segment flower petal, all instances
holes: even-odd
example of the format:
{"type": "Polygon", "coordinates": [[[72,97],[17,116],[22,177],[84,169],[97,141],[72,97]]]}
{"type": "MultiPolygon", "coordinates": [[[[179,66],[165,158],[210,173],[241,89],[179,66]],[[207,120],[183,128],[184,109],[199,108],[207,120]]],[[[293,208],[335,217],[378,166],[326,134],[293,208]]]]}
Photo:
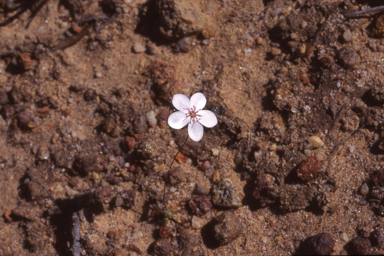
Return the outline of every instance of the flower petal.
{"type": "Polygon", "coordinates": [[[186,117],[185,113],[181,111],[178,111],[173,113],[169,116],[168,121],[169,126],[170,126],[175,129],[180,129],[182,128],[190,122],[190,117],[186,117]]]}
{"type": "Polygon", "coordinates": [[[173,96],[172,103],[175,108],[180,111],[186,111],[186,109],[189,109],[190,103],[190,101],[188,97],[184,95],[180,94],[177,94],[173,96]]]}
{"type": "Polygon", "coordinates": [[[188,134],[189,136],[192,140],[197,142],[201,140],[203,136],[204,130],[203,126],[198,122],[190,122],[188,126],[188,134]]]}
{"type": "Polygon", "coordinates": [[[211,128],[217,124],[218,122],[216,115],[211,111],[207,110],[202,110],[198,112],[198,115],[200,115],[199,122],[206,127],[211,128]]]}
{"type": "Polygon", "coordinates": [[[196,107],[196,110],[200,110],[204,108],[206,104],[207,101],[205,96],[201,93],[195,93],[195,94],[191,96],[190,101],[190,108],[196,107]]]}

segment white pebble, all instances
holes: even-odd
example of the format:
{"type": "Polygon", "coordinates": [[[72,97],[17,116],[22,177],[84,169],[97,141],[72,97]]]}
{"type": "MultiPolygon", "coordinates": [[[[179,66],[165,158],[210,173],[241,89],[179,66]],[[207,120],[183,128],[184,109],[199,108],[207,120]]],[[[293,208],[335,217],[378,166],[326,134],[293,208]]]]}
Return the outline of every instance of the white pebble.
{"type": "Polygon", "coordinates": [[[192,219],[192,223],[191,221],[192,228],[199,229],[205,224],[203,219],[200,218],[196,216],[193,216],[192,219]]]}
{"type": "Polygon", "coordinates": [[[324,143],[318,136],[312,136],[308,138],[308,145],[305,147],[308,149],[316,149],[321,147],[325,144],[324,143]]]}
{"type": "Polygon", "coordinates": [[[156,116],[154,112],[155,111],[151,111],[147,113],[146,116],[149,124],[153,127],[155,127],[157,125],[157,121],[156,116]]]}
{"type": "Polygon", "coordinates": [[[136,53],[141,53],[145,52],[146,48],[141,44],[139,43],[135,43],[133,47],[133,51],[136,53]]]}
{"type": "Polygon", "coordinates": [[[214,148],[213,150],[212,148],[212,155],[214,156],[218,156],[220,152],[218,149],[214,148]]]}
{"type": "Polygon", "coordinates": [[[344,232],[344,233],[341,234],[341,239],[345,241],[346,243],[349,239],[348,235],[344,232]]]}

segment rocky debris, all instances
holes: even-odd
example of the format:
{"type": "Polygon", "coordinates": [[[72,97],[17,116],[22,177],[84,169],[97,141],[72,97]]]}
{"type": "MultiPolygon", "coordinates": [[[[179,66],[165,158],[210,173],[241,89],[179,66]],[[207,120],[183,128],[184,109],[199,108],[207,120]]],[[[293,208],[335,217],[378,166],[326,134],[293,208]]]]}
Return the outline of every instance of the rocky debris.
{"type": "Polygon", "coordinates": [[[104,210],[107,209],[112,198],[114,193],[110,187],[99,187],[95,189],[94,194],[94,199],[96,203],[102,206],[103,206],[104,210]]]}
{"type": "Polygon", "coordinates": [[[376,172],[374,172],[372,173],[370,178],[370,182],[371,182],[373,186],[377,186],[381,187],[384,186],[384,170],[380,170],[376,172]]]}
{"type": "Polygon", "coordinates": [[[354,69],[360,64],[361,60],[361,59],[358,53],[355,49],[351,48],[344,48],[339,51],[338,56],[342,64],[347,68],[354,69]]]}
{"type": "Polygon", "coordinates": [[[374,23],[373,32],[374,36],[379,37],[384,37],[384,15],[380,15],[375,21],[374,23]]]}
{"type": "Polygon", "coordinates": [[[283,211],[291,212],[304,209],[309,206],[314,197],[315,193],[316,193],[316,189],[311,187],[296,185],[298,186],[285,184],[279,187],[271,193],[273,197],[277,198],[279,206],[279,208],[283,211]]]}
{"type": "Polygon", "coordinates": [[[354,255],[368,255],[371,249],[371,243],[369,239],[359,236],[355,238],[349,243],[348,242],[347,249],[348,253],[354,255]]]}
{"type": "Polygon", "coordinates": [[[199,10],[198,6],[198,2],[194,2],[183,0],[161,0],[156,2],[157,6],[157,11],[160,17],[160,31],[162,35],[166,38],[170,40],[174,40],[183,37],[198,33],[207,26],[207,17],[199,10]]]}
{"type": "Polygon", "coordinates": [[[371,233],[371,239],[372,245],[378,247],[379,249],[383,249],[384,247],[384,231],[381,229],[377,229],[371,233]]]}
{"type": "Polygon", "coordinates": [[[211,211],[212,207],[211,199],[210,196],[206,196],[202,195],[201,196],[197,196],[191,199],[188,204],[190,208],[193,213],[194,214],[198,216],[202,216],[207,213],[211,211]]]}
{"type": "Polygon", "coordinates": [[[4,90],[0,90],[0,105],[5,105],[9,103],[9,100],[7,92],[4,90]]]}
{"type": "Polygon", "coordinates": [[[329,255],[333,252],[333,248],[335,244],[335,241],[330,234],[326,233],[321,233],[314,236],[310,237],[306,239],[301,243],[297,252],[300,255],[329,255]]]}
{"type": "Polygon", "coordinates": [[[187,175],[183,169],[179,166],[180,167],[176,167],[171,170],[168,175],[168,180],[171,185],[176,185],[187,180],[187,175]]]}
{"type": "Polygon", "coordinates": [[[199,251],[194,249],[198,248],[198,238],[191,230],[185,229],[181,229],[179,232],[178,240],[179,246],[181,252],[180,256],[187,256],[200,255],[199,251]]]}
{"type": "Polygon", "coordinates": [[[117,194],[115,198],[115,206],[117,207],[121,207],[121,206],[127,209],[129,209],[134,206],[136,195],[136,191],[134,190],[128,190],[124,192],[122,192],[117,194]]]}
{"type": "Polygon", "coordinates": [[[215,236],[219,243],[219,245],[224,245],[229,243],[233,241],[238,238],[241,234],[243,230],[242,224],[235,214],[235,213],[230,211],[226,211],[217,216],[216,219],[217,223],[214,228],[215,236]]]}
{"type": "Polygon", "coordinates": [[[107,236],[109,239],[114,240],[119,240],[122,234],[122,231],[115,228],[113,230],[112,228],[109,232],[108,230],[107,236]]]}
{"type": "MultiPolygon", "coordinates": [[[[47,198],[50,198],[51,196],[45,188],[38,181],[34,180],[29,180],[31,181],[27,182],[27,187],[29,191],[30,199],[33,200],[40,201],[47,198]]],[[[45,185],[47,185],[46,183],[45,185]]]]}
{"type": "Polygon", "coordinates": [[[170,64],[158,61],[152,65],[148,68],[150,77],[155,86],[154,85],[154,90],[157,97],[161,100],[171,103],[174,94],[182,93],[182,89],[180,84],[177,79],[177,71],[176,67],[170,64]]]}
{"type": "Polygon", "coordinates": [[[27,220],[32,221],[36,219],[41,217],[44,211],[41,207],[38,206],[30,203],[26,203],[18,206],[14,209],[12,210],[12,214],[17,217],[20,218],[26,219],[27,220]]]}
{"type": "Polygon", "coordinates": [[[317,178],[318,176],[318,171],[321,167],[321,162],[317,161],[314,156],[310,156],[307,160],[300,164],[300,165],[296,172],[298,177],[305,182],[309,182],[317,178]]]}
{"type": "Polygon", "coordinates": [[[97,95],[96,91],[93,89],[87,89],[84,93],[84,100],[87,101],[92,101],[96,99],[97,95]]]}
{"type": "Polygon", "coordinates": [[[253,192],[253,196],[256,200],[259,207],[265,207],[275,203],[276,199],[276,198],[272,196],[272,192],[275,188],[277,186],[275,183],[275,179],[272,175],[268,174],[262,174],[257,177],[257,178],[255,182],[255,188],[253,192]]]}
{"type": "Polygon", "coordinates": [[[152,253],[155,255],[162,256],[170,255],[171,250],[171,246],[169,242],[170,241],[168,241],[164,239],[158,239],[158,240],[154,242],[153,247],[152,253]]]}
{"type": "Polygon", "coordinates": [[[24,82],[19,85],[13,87],[11,91],[10,95],[12,102],[12,103],[16,103],[18,104],[23,102],[27,102],[31,101],[34,96],[36,95],[34,89],[29,83],[24,82]]]}
{"type": "Polygon", "coordinates": [[[97,157],[93,156],[85,156],[77,158],[74,162],[73,167],[73,169],[75,171],[82,175],[87,175],[91,172],[95,170],[95,168],[97,161],[97,157]]]}
{"type": "Polygon", "coordinates": [[[241,202],[239,197],[236,191],[235,192],[236,187],[232,182],[230,179],[226,178],[227,179],[221,179],[218,183],[213,186],[212,193],[212,201],[215,206],[223,207],[228,208],[237,208],[241,206],[241,202]]]}

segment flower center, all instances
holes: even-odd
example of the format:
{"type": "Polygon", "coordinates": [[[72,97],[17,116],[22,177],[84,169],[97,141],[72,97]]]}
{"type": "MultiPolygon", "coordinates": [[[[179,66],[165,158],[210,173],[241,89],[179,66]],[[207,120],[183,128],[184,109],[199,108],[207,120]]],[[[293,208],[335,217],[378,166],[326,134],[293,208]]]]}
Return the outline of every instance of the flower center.
{"type": "Polygon", "coordinates": [[[188,109],[188,114],[187,112],[186,117],[190,117],[192,122],[194,123],[194,122],[198,121],[201,117],[202,116],[197,113],[201,110],[196,110],[196,108],[194,105],[192,108],[188,109]]]}

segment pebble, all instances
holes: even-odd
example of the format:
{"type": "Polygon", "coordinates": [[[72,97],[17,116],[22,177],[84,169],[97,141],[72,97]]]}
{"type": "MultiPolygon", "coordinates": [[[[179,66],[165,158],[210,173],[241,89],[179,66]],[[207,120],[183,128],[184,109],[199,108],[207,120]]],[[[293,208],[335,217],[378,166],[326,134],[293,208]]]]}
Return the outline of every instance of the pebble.
{"type": "Polygon", "coordinates": [[[147,50],[147,53],[150,55],[155,55],[159,53],[159,49],[156,45],[149,43],[146,46],[147,50]]]}
{"type": "Polygon", "coordinates": [[[266,43],[264,38],[260,37],[259,36],[256,40],[256,43],[259,45],[264,45],[266,43]]]}
{"type": "Polygon", "coordinates": [[[349,238],[347,234],[344,232],[341,234],[341,239],[346,242],[348,242],[349,238]]]}
{"type": "Polygon", "coordinates": [[[343,38],[345,42],[349,42],[353,40],[352,34],[350,30],[348,29],[346,30],[345,30],[343,34],[343,38]]]}
{"type": "Polygon", "coordinates": [[[147,120],[150,126],[155,127],[157,125],[157,121],[155,112],[153,111],[151,111],[146,114],[147,120]]]}
{"type": "Polygon", "coordinates": [[[316,149],[321,147],[325,144],[324,143],[320,138],[321,137],[316,136],[312,136],[308,138],[308,146],[307,144],[306,148],[311,150],[313,149],[316,149]]]}
{"type": "Polygon", "coordinates": [[[199,195],[208,195],[209,193],[210,188],[209,187],[207,184],[201,183],[200,182],[196,184],[196,186],[195,193],[199,195]]]}
{"type": "Polygon", "coordinates": [[[240,221],[237,217],[234,212],[229,211],[225,211],[220,215],[216,217],[216,221],[219,223],[214,227],[215,236],[221,246],[229,243],[233,241],[239,237],[241,235],[243,228],[240,221]]]}
{"type": "Polygon", "coordinates": [[[271,50],[271,54],[275,57],[281,54],[282,51],[278,48],[272,48],[271,50]]]}
{"type": "Polygon", "coordinates": [[[32,114],[30,112],[26,111],[21,111],[23,112],[18,113],[16,117],[19,125],[21,127],[27,127],[28,125],[32,120],[32,114]]]}
{"type": "Polygon", "coordinates": [[[165,239],[158,239],[153,245],[153,251],[155,255],[170,255],[171,253],[171,247],[170,242],[165,239]]]}
{"type": "Polygon", "coordinates": [[[220,151],[218,149],[214,148],[212,150],[212,155],[215,156],[219,156],[220,151]]]}
{"type": "Polygon", "coordinates": [[[379,229],[381,230],[376,230],[371,233],[371,236],[373,245],[378,247],[379,249],[383,249],[384,247],[384,234],[383,230],[379,229]]]}
{"type": "Polygon", "coordinates": [[[216,184],[213,186],[212,195],[212,201],[214,205],[222,207],[231,208],[237,208],[241,206],[241,202],[239,197],[236,191],[235,190],[236,186],[234,185],[230,179],[226,178],[221,180],[216,184]]]}
{"type": "Polygon", "coordinates": [[[41,160],[48,160],[50,155],[50,152],[47,146],[45,145],[44,145],[40,147],[38,153],[37,157],[41,160]]]}
{"type": "Polygon", "coordinates": [[[204,219],[200,218],[196,216],[193,216],[192,219],[191,223],[192,227],[192,228],[197,229],[198,229],[202,228],[205,223],[204,219]]]}
{"type": "Polygon", "coordinates": [[[300,246],[299,250],[299,254],[308,255],[329,255],[332,253],[334,245],[335,245],[335,241],[330,234],[326,233],[321,233],[314,236],[307,238],[300,246]]]}
{"type": "Polygon", "coordinates": [[[133,46],[133,51],[136,53],[141,53],[145,52],[146,48],[140,43],[135,43],[133,46]]]}
{"type": "Polygon", "coordinates": [[[369,192],[369,188],[367,184],[368,183],[363,183],[360,189],[360,193],[363,195],[367,195],[369,192]]]}
{"type": "Polygon", "coordinates": [[[91,101],[96,99],[97,95],[96,91],[93,89],[87,89],[89,90],[85,91],[84,96],[84,100],[87,101],[91,101]]]}
{"type": "Polygon", "coordinates": [[[351,243],[350,254],[355,255],[368,255],[372,246],[370,241],[368,238],[364,238],[360,236],[359,236],[355,238],[351,241],[351,243]]]}
{"type": "Polygon", "coordinates": [[[185,37],[181,39],[177,42],[179,48],[182,52],[186,52],[185,53],[190,51],[191,49],[192,43],[192,39],[191,41],[190,37],[185,37]]]}

